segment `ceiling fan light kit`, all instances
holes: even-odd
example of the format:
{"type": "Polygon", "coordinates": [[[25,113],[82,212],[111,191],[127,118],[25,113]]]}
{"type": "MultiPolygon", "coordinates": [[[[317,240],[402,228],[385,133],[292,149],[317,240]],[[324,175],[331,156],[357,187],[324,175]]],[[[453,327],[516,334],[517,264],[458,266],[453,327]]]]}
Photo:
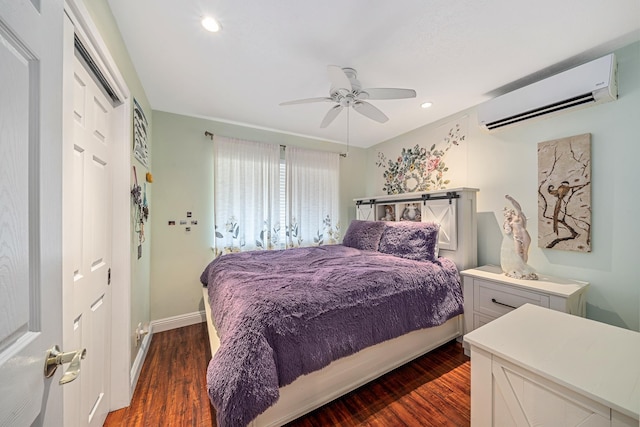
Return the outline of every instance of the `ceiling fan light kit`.
{"type": "Polygon", "coordinates": [[[390,119],[379,109],[365,100],[382,100],[416,98],[416,91],[412,89],[388,88],[370,88],[362,89],[361,85],[357,78],[357,71],[353,68],[330,65],[327,68],[328,77],[331,84],[329,93],[329,97],[316,97],[284,102],[279,105],[289,105],[320,102],[331,102],[335,104],[328,111],[319,126],[323,129],[331,124],[344,108],[352,107],[357,112],[368,118],[381,123],[386,123],[390,119]]]}

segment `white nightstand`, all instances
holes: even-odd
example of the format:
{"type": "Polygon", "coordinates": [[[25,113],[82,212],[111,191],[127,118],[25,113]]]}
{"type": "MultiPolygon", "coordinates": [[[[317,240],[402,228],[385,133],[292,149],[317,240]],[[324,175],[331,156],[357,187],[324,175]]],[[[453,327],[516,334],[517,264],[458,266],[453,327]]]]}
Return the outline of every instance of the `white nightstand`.
{"type": "Polygon", "coordinates": [[[539,274],[539,280],[522,280],[509,277],[503,274],[499,266],[488,265],[472,269],[465,270],[460,273],[463,282],[464,304],[465,334],[505,314],[526,303],[532,304],[575,315],[585,318],[586,310],[586,291],[589,284],[581,281],[562,279],[539,274]]]}

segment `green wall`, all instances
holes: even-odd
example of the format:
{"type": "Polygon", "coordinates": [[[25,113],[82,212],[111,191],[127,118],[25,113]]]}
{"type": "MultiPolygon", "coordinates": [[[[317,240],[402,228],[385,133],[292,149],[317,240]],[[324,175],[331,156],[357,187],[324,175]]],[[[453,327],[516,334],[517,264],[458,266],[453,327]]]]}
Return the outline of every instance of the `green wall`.
{"type": "MultiPolygon", "coordinates": [[[[589,281],[587,317],[634,330],[640,330],[640,282],[635,273],[634,265],[639,252],[640,228],[634,218],[640,207],[636,187],[636,162],[640,157],[640,43],[635,43],[616,52],[619,70],[619,99],[614,102],[563,114],[492,134],[482,133],[476,125],[477,119],[474,108],[383,143],[409,147],[421,142],[421,137],[435,127],[464,115],[469,115],[469,163],[466,171],[467,187],[478,187],[478,232],[479,262],[498,264],[504,194],[511,194],[519,201],[530,218],[535,218],[537,210],[537,142],[586,133],[592,134],[592,252],[587,254],[542,249],[532,246],[529,263],[540,272],[589,281]]],[[[106,0],[87,1],[86,5],[127,83],[132,94],[143,107],[151,128],[154,183],[147,186],[151,213],[142,260],[136,257],[137,240],[132,235],[132,301],[131,334],[138,323],[192,313],[202,309],[199,274],[211,258],[212,232],[212,143],[204,134],[205,130],[227,136],[311,148],[341,151],[343,146],[299,137],[151,110],[149,103],[108,6],[106,0]],[[168,219],[183,219],[189,210],[199,222],[188,234],[179,226],[167,227],[168,219]]],[[[352,148],[349,158],[341,160],[341,222],[344,230],[355,214],[352,198],[379,194],[374,183],[380,171],[374,166],[379,145],[366,150],[352,148]]],[[[139,183],[144,181],[144,168],[132,157],[132,164],[137,166],[139,183]]],[[[529,234],[537,236],[537,222],[529,221],[529,234]]],[[[132,358],[137,353],[133,345],[132,358]]]]}
{"type": "MultiPolygon", "coordinates": [[[[199,279],[201,272],[212,259],[212,252],[214,228],[213,219],[213,141],[204,135],[205,131],[224,136],[304,148],[341,152],[345,149],[344,145],[337,144],[219,122],[158,111],[154,111],[153,133],[154,137],[153,151],[154,201],[151,210],[154,219],[151,230],[153,236],[151,274],[151,319],[156,320],[193,313],[204,309],[201,286],[199,279]],[[185,231],[185,226],[179,226],[179,220],[187,220],[186,214],[189,210],[193,215],[189,220],[198,220],[198,225],[192,225],[190,232],[185,231]],[[168,220],[176,220],[176,226],[168,226],[168,220]]],[[[364,167],[366,158],[364,149],[351,148],[349,156],[341,159],[340,180],[340,222],[344,231],[348,223],[355,218],[355,207],[353,199],[362,195],[365,189],[364,167]]]]}
{"type": "Polygon", "coordinates": [[[640,223],[635,219],[640,211],[640,192],[637,185],[640,153],[640,42],[616,51],[618,65],[619,97],[617,101],[569,112],[541,120],[526,122],[516,127],[491,134],[481,131],[478,126],[475,107],[428,126],[423,127],[370,148],[367,154],[367,194],[381,194],[374,184],[381,170],[374,165],[378,150],[388,148],[410,147],[424,143],[426,135],[436,127],[468,114],[468,170],[460,171],[467,180],[465,186],[479,188],[478,199],[478,258],[480,264],[499,264],[502,235],[503,208],[508,205],[503,195],[509,194],[519,201],[529,218],[528,231],[534,240],[529,253],[529,264],[541,273],[591,282],[587,300],[587,318],[635,330],[640,330],[640,280],[635,268],[640,254],[640,223]],[[591,133],[592,167],[592,253],[581,253],[537,248],[537,143],[585,133],[591,133]]]}

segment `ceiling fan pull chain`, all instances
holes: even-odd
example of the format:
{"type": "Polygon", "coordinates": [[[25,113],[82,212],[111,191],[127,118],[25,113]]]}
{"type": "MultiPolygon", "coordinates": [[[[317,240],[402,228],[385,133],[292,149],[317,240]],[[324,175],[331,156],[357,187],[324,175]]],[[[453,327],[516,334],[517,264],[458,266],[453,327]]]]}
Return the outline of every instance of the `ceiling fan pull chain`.
{"type": "Polygon", "coordinates": [[[347,109],[347,156],[349,152],[349,144],[350,126],[350,122],[349,117],[350,119],[349,110],[351,109],[347,109]]]}

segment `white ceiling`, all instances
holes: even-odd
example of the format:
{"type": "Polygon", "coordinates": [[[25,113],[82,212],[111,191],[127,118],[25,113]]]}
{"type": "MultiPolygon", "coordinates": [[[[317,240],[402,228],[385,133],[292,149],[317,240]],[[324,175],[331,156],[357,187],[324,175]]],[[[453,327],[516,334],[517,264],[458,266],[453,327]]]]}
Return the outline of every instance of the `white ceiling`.
{"type": "Polygon", "coordinates": [[[388,87],[411,88],[417,91],[417,99],[369,101],[390,117],[386,124],[377,123],[350,110],[350,145],[368,147],[478,104],[502,92],[600,56],[640,38],[640,0],[394,0],[207,0],[108,0],[134,65],[153,109],[345,143],[347,135],[346,110],[325,130],[318,126],[331,104],[325,103],[278,106],[280,102],[303,98],[329,96],[326,68],[329,64],[355,68],[363,87],[388,87]],[[202,16],[213,14],[224,26],[220,33],[209,33],[200,26],[202,16]],[[425,110],[418,107],[425,101],[433,102],[433,107],[425,110]]]}

